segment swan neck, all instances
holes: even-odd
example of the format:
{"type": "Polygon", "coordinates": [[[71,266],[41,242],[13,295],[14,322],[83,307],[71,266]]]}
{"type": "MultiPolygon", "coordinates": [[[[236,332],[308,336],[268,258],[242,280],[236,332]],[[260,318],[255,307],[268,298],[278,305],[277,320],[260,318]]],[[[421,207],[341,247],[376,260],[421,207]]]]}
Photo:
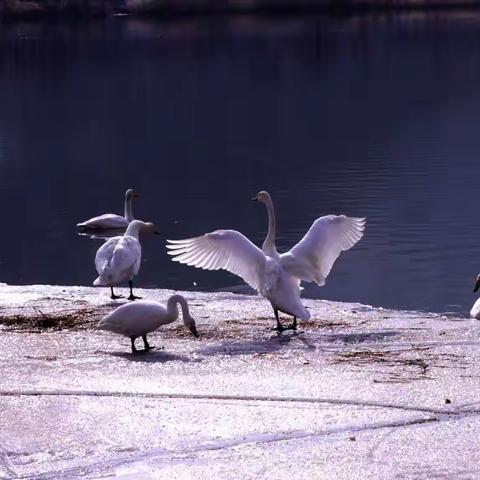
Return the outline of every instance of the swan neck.
{"type": "Polygon", "coordinates": [[[186,319],[189,318],[189,312],[188,305],[185,298],[180,295],[174,295],[169,298],[167,305],[167,312],[169,317],[172,322],[178,318],[179,312],[178,306],[179,304],[182,310],[182,315],[184,323],[186,324],[186,319]]]}
{"type": "Polygon", "coordinates": [[[139,241],[139,234],[142,224],[140,221],[139,223],[135,222],[131,222],[127,228],[125,235],[127,235],[135,238],[139,241]]]}
{"type": "Polygon", "coordinates": [[[124,216],[126,220],[130,223],[134,220],[133,213],[132,205],[133,201],[132,197],[125,199],[124,210],[124,216]]]}
{"type": "Polygon", "coordinates": [[[262,248],[265,253],[271,253],[276,252],[275,238],[276,230],[276,222],[275,213],[274,209],[273,202],[269,196],[265,201],[266,209],[267,207],[268,221],[268,230],[267,235],[263,244],[262,248]]]}

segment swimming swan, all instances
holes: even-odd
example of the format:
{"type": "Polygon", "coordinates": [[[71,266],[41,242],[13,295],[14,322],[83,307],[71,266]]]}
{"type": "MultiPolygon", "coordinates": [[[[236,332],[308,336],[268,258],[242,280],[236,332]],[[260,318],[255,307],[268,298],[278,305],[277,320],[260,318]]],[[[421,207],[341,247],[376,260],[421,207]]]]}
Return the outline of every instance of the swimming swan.
{"type": "Polygon", "coordinates": [[[156,302],[150,301],[141,301],[122,305],[109,314],[100,321],[96,328],[127,336],[131,339],[131,346],[133,354],[139,352],[135,346],[135,339],[141,336],[144,343],[144,352],[154,348],[148,344],[146,335],[163,325],[173,323],[179,316],[178,304],[182,309],[183,322],[195,337],[198,337],[195,320],[190,315],[188,305],[186,299],[180,295],[173,295],[168,300],[166,308],[162,305],[156,302]]]}
{"type": "Polygon", "coordinates": [[[268,192],[261,191],[252,199],[265,203],[268,214],[268,233],[261,250],[242,234],[234,230],[219,230],[194,238],[182,240],[168,240],[167,248],[174,261],[209,270],[224,269],[241,277],[251,286],[271,302],[277,322],[276,330],[296,329],[297,323],[296,319],[309,320],[310,314],[302,304],[300,297],[300,281],[315,282],[320,286],[324,285],[327,277],[335,261],[342,251],[349,249],[362,238],[366,219],[333,215],[329,215],[316,219],[302,240],[288,252],[281,254],[276,251],[275,238],[276,222],[273,203],[268,192]],[[294,317],[291,327],[285,327],[280,324],[278,313],[280,311],[294,317]]]}
{"type": "Polygon", "coordinates": [[[134,220],[129,225],[124,235],[111,238],[107,241],[98,249],[95,259],[95,266],[99,276],[92,284],[96,286],[111,286],[111,299],[122,298],[114,294],[113,287],[128,280],[130,291],[129,300],[134,300],[140,298],[133,295],[133,277],[138,274],[141,260],[141,246],[139,240],[139,235],[140,231],[158,234],[153,223],[146,223],[139,220],[134,220]]]}
{"type": "Polygon", "coordinates": [[[132,205],[133,199],[140,197],[132,189],[128,189],[125,194],[124,216],[109,213],[98,216],[77,224],[77,227],[84,229],[105,229],[126,228],[134,219],[132,209],[132,205]]]}

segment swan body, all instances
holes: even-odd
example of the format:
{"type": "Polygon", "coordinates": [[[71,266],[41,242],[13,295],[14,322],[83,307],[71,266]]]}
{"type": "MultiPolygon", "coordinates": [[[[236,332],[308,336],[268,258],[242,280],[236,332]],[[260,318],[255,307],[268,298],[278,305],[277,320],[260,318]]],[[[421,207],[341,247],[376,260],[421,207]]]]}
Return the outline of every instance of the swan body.
{"type": "Polygon", "coordinates": [[[471,317],[476,319],[480,319],[480,297],[474,304],[471,309],[470,314],[471,317]]]}
{"type": "MultiPolygon", "coordinates": [[[[480,297],[474,304],[471,309],[470,314],[471,317],[476,319],[480,319],[480,297]]],[[[477,292],[480,287],[480,274],[479,274],[476,279],[476,280],[473,292],[477,292]]]]}
{"type": "Polygon", "coordinates": [[[96,286],[111,286],[111,298],[118,298],[113,291],[113,286],[128,281],[130,286],[130,300],[137,298],[133,295],[132,286],[132,278],[137,275],[140,267],[142,250],[139,238],[140,231],[156,233],[153,223],[146,223],[139,220],[134,220],[129,225],[124,235],[113,237],[106,241],[98,250],[95,257],[95,266],[99,275],[92,284],[96,286]]]}
{"type": "Polygon", "coordinates": [[[139,197],[132,189],[128,189],[125,194],[124,216],[109,213],[94,217],[84,222],[76,224],[78,228],[89,230],[102,229],[113,229],[126,228],[134,220],[132,208],[133,199],[139,197]]]}
{"type": "Polygon", "coordinates": [[[114,333],[130,337],[133,354],[138,351],[135,346],[135,339],[143,336],[145,351],[151,348],[145,336],[163,325],[169,324],[177,320],[179,313],[178,305],[181,306],[184,324],[191,332],[196,337],[198,337],[195,320],[191,317],[186,299],[180,295],[174,295],[169,298],[166,306],[154,301],[139,301],[135,303],[126,304],[122,305],[106,316],[97,324],[97,329],[110,331],[114,333]]]}
{"type": "Polygon", "coordinates": [[[302,304],[300,296],[300,281],[315,282],[320,286],[324,285],[334,263],[342,251],[348,250],[362,238],[365,226],[365,219],[348,217],[341,215],[329,215],[316,219],[303,238],[288,252],[279,255],[275,243],[276,222],[273,203],[268,192],[262,191],[253,199],[260,201],[266,205],[269,223],[267,236],[261,250],[240,232],[233,230],[219,230],[194,238],[182,240],[168,240],[167,248],[174,261],[209,270],[224,269],[241,277],[271,303],[277,320],[277,330],[283,330],[278,318],[278,310],[294,317],[292,328],[296,328],[296,317],[307,321],[310,317],[309,311],[302,304]]]}

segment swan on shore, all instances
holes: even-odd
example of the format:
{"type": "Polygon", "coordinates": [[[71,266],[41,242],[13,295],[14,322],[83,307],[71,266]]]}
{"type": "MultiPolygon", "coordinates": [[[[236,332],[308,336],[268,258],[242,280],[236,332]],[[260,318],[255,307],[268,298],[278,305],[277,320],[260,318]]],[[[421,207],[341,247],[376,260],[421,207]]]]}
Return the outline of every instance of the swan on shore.
{"type": "MultiPolygon", "coordinates": [[[[474,304],[471,309],[470,314],[471,317],[476,319],[480,319],[480,297],[474,304]]],[[[479,274],[476,279],[476,280],[473,292],[477,292],[480,287],[480,274],[479,274]]]]}
{"type": "Polygon", "coordinates": [[[233,230],[218,230],[199,237],[181,240],[167,240],[167,247],[173,261],[208,270],[224,269],[241,277],[271,303],[277,323],[276,330],[297,329],[297,317],[307,321],[311,316],[301,302],[300,293],[300,281],[315,282],[320,286],[324,285],[334,263],[342,251],[348,250],[362,238],[366,219],[347,217],[343,215],[328,215],[316,219],[304,237],[288,252],[281,254],[277,252],[275,241],[276,227],[276,219],[272,200],[268,192],[262,190],[253,199],[266,204],[268,216],[268,233],[261,250],[240,232],[233,230]],[[278,311],[293,316],[293,324],[289,327],[281,326],[278,311]]]}
{"type": "Polygon", "coordinates": [[[166,307],[157,302],[144,300],[133,303],[122,305],[109,314],[100,321],[96,328],[102,330],[110,331],[114,333],[126,336],[131,339],[131,347],[133,353],[145,352],[153,348],[148,343],[146,335],[164,325],[172,323],[177,320],[179,313],[178,304],[181,307],[184,324],[196,338],[198,335],[195,320],[191,317],[186,299],[180,295],[172,295],[168,300],[166,307]],[[135,339],[142,336],[144,344],[144,350],[138,350],[135,346],[135,339]]]}
{"type": "Polygon", "coordinates": [[[115,295],[112,287],[127,281],[129,282],[130,292],[129,300],[134,300],[140,298],[133,295],[133,277],[138,274],[141,261],[141,245],[139,239],[139,235],[140,231],[148,233],[158,234],[153,223],[148,223],[138,220],[134,220],[129,225],[124,235],[111,238],[104,243],[98,250],[95,257],[95,266],[99,276],[92,284],[96,286],[111,286],[111,299],[121,298],[121,296],[115,295]]]}
{"type": "Polygon", "coordinates": [[[133,199],[139,197],[139,195],[135,193],[133,189],[128,189],[125,194],[124,216],[109,213],[98,216],[77,224],[80,229],[93,230],[125,228],[134,220],[132,207],[133,199]]]}

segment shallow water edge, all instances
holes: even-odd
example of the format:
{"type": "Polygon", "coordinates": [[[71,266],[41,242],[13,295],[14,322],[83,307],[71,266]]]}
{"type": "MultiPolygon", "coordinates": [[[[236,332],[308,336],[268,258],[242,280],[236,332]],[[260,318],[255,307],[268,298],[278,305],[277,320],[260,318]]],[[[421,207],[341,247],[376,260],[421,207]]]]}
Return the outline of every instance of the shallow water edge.
{"type": "Polygon", "coordinates": [[[288,15],[302,13],[321,13],[346,14],[364,12],[377,12],[411,10],[455,10],[478,9],[480,4],[477,0],[425,0],[420,2],[415,0],[387,1],[375,0],[306,0],[302,1],[282,0],[235,0],[227,2],[218,2],[214,0],[177,0],[173,1],[157,0],[68,0],[53,2],[46,2],[38,0],[23,1],[17,0],[3,0],[0,4],[0,20],[46,18],[74,18],[103,17],[117,15],[144,15],[153,16],[186,15],[239,14],[261,14],[288,15]]]}

